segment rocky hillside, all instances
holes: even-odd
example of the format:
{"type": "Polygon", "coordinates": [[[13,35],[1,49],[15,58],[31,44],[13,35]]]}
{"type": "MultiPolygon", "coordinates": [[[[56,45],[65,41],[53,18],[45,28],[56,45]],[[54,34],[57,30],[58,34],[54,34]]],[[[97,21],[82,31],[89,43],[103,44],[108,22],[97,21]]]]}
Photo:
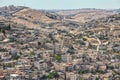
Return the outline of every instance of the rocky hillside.
{"type": "Polygon", "coordinates": [[[67,10],[54,10],[56,11],[49,10],[51,11],[45,10],[39,10],[31,9],[27,7],[21,6],[7,6],[9,7],[4,6],[6,7],[1,7],[0,10],[0,20],[6,20],[8,22],[10,21],[19,25],[23,25],[28,27],[31,28],[35,28],[47,26],[52,26],[56,27],[59,26],[74,27],[78,27],[82,24],[88,22],[88,23],[95,20],[100,18],[105,17],[112,15],[116,13],[119,13],[119,10],[110,10],[94,9],[83,9],[67,10]]]}
{"type": "Polygon", "coordinates": [[[120,28],[120,13],[113,15],[101,18],[92,20],[85,23],[84,26],[84,27],[91,28],[100,28],[98,27],[106,28],[110,28],[115,27],[113,28],[117,27],[120,28]]]}
{"type": "Polygon", "coordinates": [[[97,11],[98,10],[91,12],[84,13],[84,16],[78,16],[75,18],[80,18],[84,20],[84,22],[78,21],[75,20],[74,16],[79,15],[79,14],[74,15],[70,16],[66,15],[67,16],[60,15],[53,12],[38,10],[31,9],[27,7],[13,7],[15,6],[8,8],[10,7],[2,8],[0,9],[2,13],[1,15],[0,13],[0,80],[10,80],[11,76],[11,74],[15,75],[16,74],[24,80],[80,80],[120,80],[120,14],[115,14],[111,15],[111,13],[106,15],[105,16],[104,14],[102,18],[98,17],[105,12],[99,12],[100,14],[96,13],[97,11]],[[94,16],[91,16],[92,12],[94,16]],[[77,79],[73,79],[74,76],[77,79]],[[86,17],[91,17],[87,19],[86,18],[86,17]],[[58,78],[55,77],[57,76],[58,78]]]}
{"type": "Polygon", "coordinates": [[[14,23],[22,25],[29,27],[34,27],[32,28],[37,27],[38,27],[42,25],[51,23],[56,22],[58,22],[61,17],[59,17],[56,15],[51,14],[42,12],[43,11],[40,11],[28,8],[29,7],[22,7],[8,6],[9,7],[4,7],[0,8],[0,18],[1,20],[5,19],[7,21],[12,21],[14,23]]]}
{"type": "Polygon", "coordinates": [[[71,10],[73,9],[69,10],[57,10],[52,12],[55,12],[56,14],[63,15],[67,18],[66,19],[74,21],[73,20],[75,21],[84,23],[90,21],[94,19],[98,19],[104,17],[112,15],[116,13],[119,13],[120,11],[119,9],[113,10],[98,9],[91,9],[88,8],[84,9],[75,9],[71,10]]]}

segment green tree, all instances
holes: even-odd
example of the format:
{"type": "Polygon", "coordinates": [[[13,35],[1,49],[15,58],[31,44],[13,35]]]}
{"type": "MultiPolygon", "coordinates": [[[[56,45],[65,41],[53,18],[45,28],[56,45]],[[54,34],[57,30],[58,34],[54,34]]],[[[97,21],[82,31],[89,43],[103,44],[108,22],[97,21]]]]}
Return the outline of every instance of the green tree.
{"type": "Polygon", "coordinates": [[[10,24],[4,28],[6,28],[6,30],[11,30],[11,25],[10,24]]]}
{"type": "Polygon", "coordinates": [[[18,55],[12,55],[12,59],[17,60],[21,57],[18,55]]]}
{"type": "Polygon", "coordinates": [[[50,72],[47,77],[49,79],[54,79],[52,78],[58,79],[59,77],[59,76],[58,72],[54,71],[52,72],[50,72]]]}
{"type": "Polygon", "coordinates": [[[5,36],[6,33],[4,29],[1,29],[1,31],[5,36]]]}
{"type": "Polygon", "coordinates": [[[60,62],[61,60],[61,55],[58,54],[54,56],[54,59],[60,62]]]}

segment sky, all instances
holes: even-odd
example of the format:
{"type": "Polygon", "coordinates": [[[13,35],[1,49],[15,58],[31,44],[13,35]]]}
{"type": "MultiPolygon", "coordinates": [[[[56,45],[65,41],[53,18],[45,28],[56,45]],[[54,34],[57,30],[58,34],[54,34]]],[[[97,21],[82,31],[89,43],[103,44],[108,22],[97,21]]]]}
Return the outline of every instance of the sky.
{"type": "Polygon", "coordinates": [[[105,9],[119,9],[120,7],[120,0],[0,0],[0,7],[5,6],[11,5],[20,6],[25,6],[30,7],[34,9],[73,9],[86,8],[90,8],[105,9]]]}

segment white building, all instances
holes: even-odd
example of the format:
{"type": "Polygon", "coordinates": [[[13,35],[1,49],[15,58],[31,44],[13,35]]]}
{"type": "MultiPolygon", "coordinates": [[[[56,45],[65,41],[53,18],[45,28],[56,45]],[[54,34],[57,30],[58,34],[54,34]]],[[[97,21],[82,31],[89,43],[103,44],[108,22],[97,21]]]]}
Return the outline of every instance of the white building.
{"type": "Polygon", "coordinates": [[[68,54],[64,54],[66,55],[62,55],[62,59],[64,62],[68,62],[68,63],[72,61],[72,55],[68,54]]]}
{"type": "Polygon", "coordinates": [[[20,76],[17,74],[10,74],[10,80],[22,80],[20,76]]]}

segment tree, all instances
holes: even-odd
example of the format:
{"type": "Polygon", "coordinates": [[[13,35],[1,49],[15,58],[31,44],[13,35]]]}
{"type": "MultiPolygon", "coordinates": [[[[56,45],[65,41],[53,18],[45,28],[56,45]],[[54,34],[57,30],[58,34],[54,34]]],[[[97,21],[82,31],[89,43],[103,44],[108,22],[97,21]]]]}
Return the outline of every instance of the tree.
{"type": "Polygon", "coordinates": [[[19,59],[20,57],[19,53],[18,55],[17,52],[11,52],[8,54],[11,54],[11,58],[15,60],[19,59]]]}
{"type": "Polygon", "coordinates": [[[54,79],[52,78],[58,79],[59,78],[59,74],[55,71],[51,72],[50,72],[47,77],[49,79],[54,79]]]}
{"type": "Polygon", "coordinates": [[[4,37],[6,33],[4,29],[1,29],[1,31],[4,35],[4,37]]]}
{"type": "Polygon", "coordinates": [[[16,60],[20,58],[20,56],[18,55],[12,55],[12,59],[15,59],[16,60]]]}
{"type": "Polygon", "coordinates": [[[68,51],[67,52],[71,54],[75,53],[74,52],[74,47],[71,45],[70,44],[68,51]]]}
{"type": "Polygon", "coordinates": [[[83,78],[79,77],[79,80],[85,80],[83,78]]]}
{"type": "Polygon", "coordinates": [[[107,65],[107,69],[113,70],[115,68],[113,66],[107,65]]]}
{"type": "Polygon", "coordinates": [[[44,74],[41,78],[40,76],[40,80],[46,80],[47,78],[46,74],[45,76],[44,74]]]}
{"type": "Polygon", "coordinates": [[[31,58],[34,54],[34,52],[32,51],[30,51],[29,55],[31,58]]]}
{"type": "Polygon", "coordinates": [[[81,45],[85,45],[85,42],[83,41],[79,41],[80,46],[81,45]]]}
{"type": "Polygon", "coordinates": [[[7,27],[6,25],[6,30],[11,30],[11,26],[10,23],[7,27]]]}
{"type": "Polygon", "coordinates": [[[61,60],[61,55],[58,54],[54,56],[54,59],[60,62],[61,60]]]}
{"type": "Polygon", "coordinates": [[[0,58],[1,60],[1,55],[0,58]]]}
{"type": "Polygon", "coordinates": [[[120,35],[117,36],[120,38],[120,35]]]}
{"type": "Polygon", "coordinates": [[[9,36],[10,42],[14,42],[15,41],[14,37],[11,36],[10,38],[9,36]]]}
{"type": "Polygon", "coordinates": [[[89,42],[88,48],[91,49],[97,49],[97,46],[93,45],[90,43],[89,42]]]}

